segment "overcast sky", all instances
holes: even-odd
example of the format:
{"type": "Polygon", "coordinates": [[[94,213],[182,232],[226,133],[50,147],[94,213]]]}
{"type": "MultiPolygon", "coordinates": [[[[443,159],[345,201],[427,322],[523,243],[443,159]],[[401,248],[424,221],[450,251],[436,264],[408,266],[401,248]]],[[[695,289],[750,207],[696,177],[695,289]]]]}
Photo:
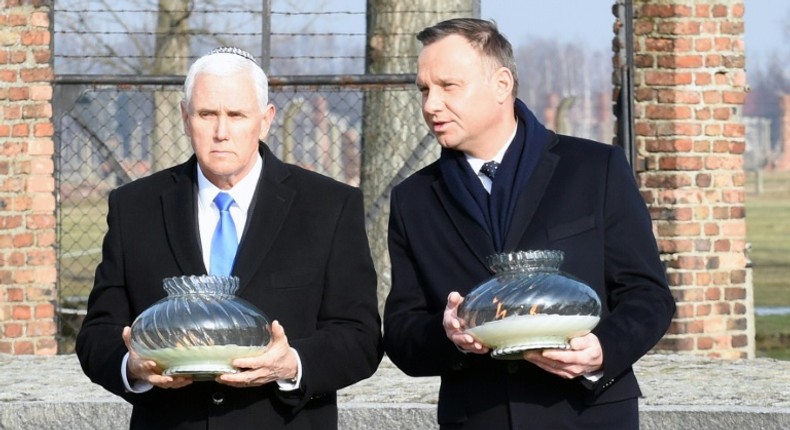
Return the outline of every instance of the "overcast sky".
{"type": "MultiPolygon", "coordinates": [[[[610,49],[613,35],[612,28],[614,17],[611,12],[612,0],[481,0],[482,18],[495,20],[505,34],[515,46],[532,37],[538,37],[585,42],[593,49],[610,49]]],[[[745,0],[745,39],[747,54],[747,63],[756,59],[761,62],[773,51],[786,57],[790,55],[787,37],[782,25],[790,26],[790,0],[745,0]]]]}

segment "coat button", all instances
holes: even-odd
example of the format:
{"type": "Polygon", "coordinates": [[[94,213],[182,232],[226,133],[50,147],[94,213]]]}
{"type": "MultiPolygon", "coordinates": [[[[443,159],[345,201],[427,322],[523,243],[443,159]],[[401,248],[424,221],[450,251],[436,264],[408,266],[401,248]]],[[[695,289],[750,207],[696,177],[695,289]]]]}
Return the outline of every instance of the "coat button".
{"type": "Polygon", "coordinates": [[[223,393],[219,392],[217,392],[212,395],[212,401],[214,405],[221,405],[224,401],[224,397],[223,393]]]}

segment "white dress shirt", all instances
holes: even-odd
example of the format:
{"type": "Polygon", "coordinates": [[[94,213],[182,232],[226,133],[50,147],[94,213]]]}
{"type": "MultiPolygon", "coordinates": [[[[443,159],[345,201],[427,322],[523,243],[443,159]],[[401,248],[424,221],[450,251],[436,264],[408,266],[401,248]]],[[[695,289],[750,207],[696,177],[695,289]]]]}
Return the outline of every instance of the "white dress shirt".
{"type": "Polygon", "coordinates": [[[206,268],[210,268],[211,241],[220,216],[219,211],[213,199],[222,191],[230,194],[234,201],[228,209],[235,225],[237,238],[240,242],[245,227],[248,213],[262,170],[262,158],[258,155],[252,170],[240,181],[229,190],[221,190],[207,179],[200,168],[197,169],[198,199],[198,224],[204,264],[206,268]]]}

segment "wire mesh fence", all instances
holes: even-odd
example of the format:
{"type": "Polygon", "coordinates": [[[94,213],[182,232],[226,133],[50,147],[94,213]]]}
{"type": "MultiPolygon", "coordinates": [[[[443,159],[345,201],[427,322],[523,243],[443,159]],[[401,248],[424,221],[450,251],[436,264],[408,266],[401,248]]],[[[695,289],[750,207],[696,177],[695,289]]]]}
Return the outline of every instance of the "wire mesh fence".
{"type": "MultiPolygon", "coordinates": [[[[185,160],[193,153],[183,130],[180,114],[181,88],[172,84],[61,82],[56,88],[55,114],[59,209],[59,272],[61,352],[70,352],[86,306],[95,270],[101,259],[101,242],[106,230],[106,196],[114,188],[185,160]]],[[[413,106],[419,106],[419,93],[413,89],[413,76],[390,78],[391,83],[343,84],[304,80],[294,84],[283,78],[270,86],[270,100],[278,110],[267,144],[280,159],[323,174],[353,186],[362,186],[366,199],[366,218],[372,250],[379,274],[387,272],[385,225],[388,214],[389,192],[397,182],[426,163],[434,155],[430,149],[436,145],[413,106]],[[365,121],[366,110],[385,96],[389,109],[406,113],[407,117],[365,121]],[[382,146],[401,149],[388,154],[365,155],[366,148],[376,139],[386,141],[382,146]],[[365,161],[378,159],[388,160],[385,166],[365,167],[365,161]]],[[[382,300],[388,289],[388,276],[382,276],[378,294],[382,300]]]]}
{"type": "MultiPolygon", "coordinates": [[[[54,10],[55,121],[58,156],[60,323],[64,341],[60,351],[67,352],[79,322],[101,253],[107,193],[115,187],[186,160],[192,151],[182,129],[179,107],[182,78],[190,62],[219,45],[231,45],[250,51],[270,75],[270,97],[279,112],[267,143],[279,158],[363,189],[367,227],[379,279],[380,307],[390,284],[386,239],[389,191],[394,184],[438,156],[438,147],[419,117],[420,95],[413,89],[414,73],[419,43],[413,35],[424,26],[452,16],[479,16],[480,1],[444,1],[420,6],[407,2],[248,0],[216,0],[193,2],[186,0],[133,0],[84,2],[80,0],[56,0],[54,10]]],[[[519,66],[531,85],[522,85],[521,96],[551,129],[609,142],[613,130],[610,104],[610,63],[577,49],[535,39],[517,56],[531,60],[519,66]]]]}

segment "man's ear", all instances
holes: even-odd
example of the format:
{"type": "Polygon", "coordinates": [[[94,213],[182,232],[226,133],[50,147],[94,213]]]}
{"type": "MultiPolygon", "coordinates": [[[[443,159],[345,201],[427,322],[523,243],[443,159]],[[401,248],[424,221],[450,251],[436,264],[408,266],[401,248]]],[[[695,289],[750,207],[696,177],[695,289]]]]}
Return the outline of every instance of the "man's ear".
{"type": "Polygon", "coordinates": [[[493,76],[496,87],[497,95],[497,102],[502,103],[508,101],[511,96],[514,84],[514,78],[512,72],[506,67],[502,66],[495,71],[493,76]]]}
{"type": "Polygon", "coordinates": [[[189,123],[188,110],[186,105],[186,101],[182,100],[180,106],[182,121],[183,130],[186,136],[191,138],[191,128],[189,123]]]}
{"type": "Polygon", "coordinates": [[[259,136],[259,140],[264,141],[268,135],[276,114],[276,107],[272,104],[268,104],[265,108],[264,112],[261,115],[261,128],[259,136]]]}

